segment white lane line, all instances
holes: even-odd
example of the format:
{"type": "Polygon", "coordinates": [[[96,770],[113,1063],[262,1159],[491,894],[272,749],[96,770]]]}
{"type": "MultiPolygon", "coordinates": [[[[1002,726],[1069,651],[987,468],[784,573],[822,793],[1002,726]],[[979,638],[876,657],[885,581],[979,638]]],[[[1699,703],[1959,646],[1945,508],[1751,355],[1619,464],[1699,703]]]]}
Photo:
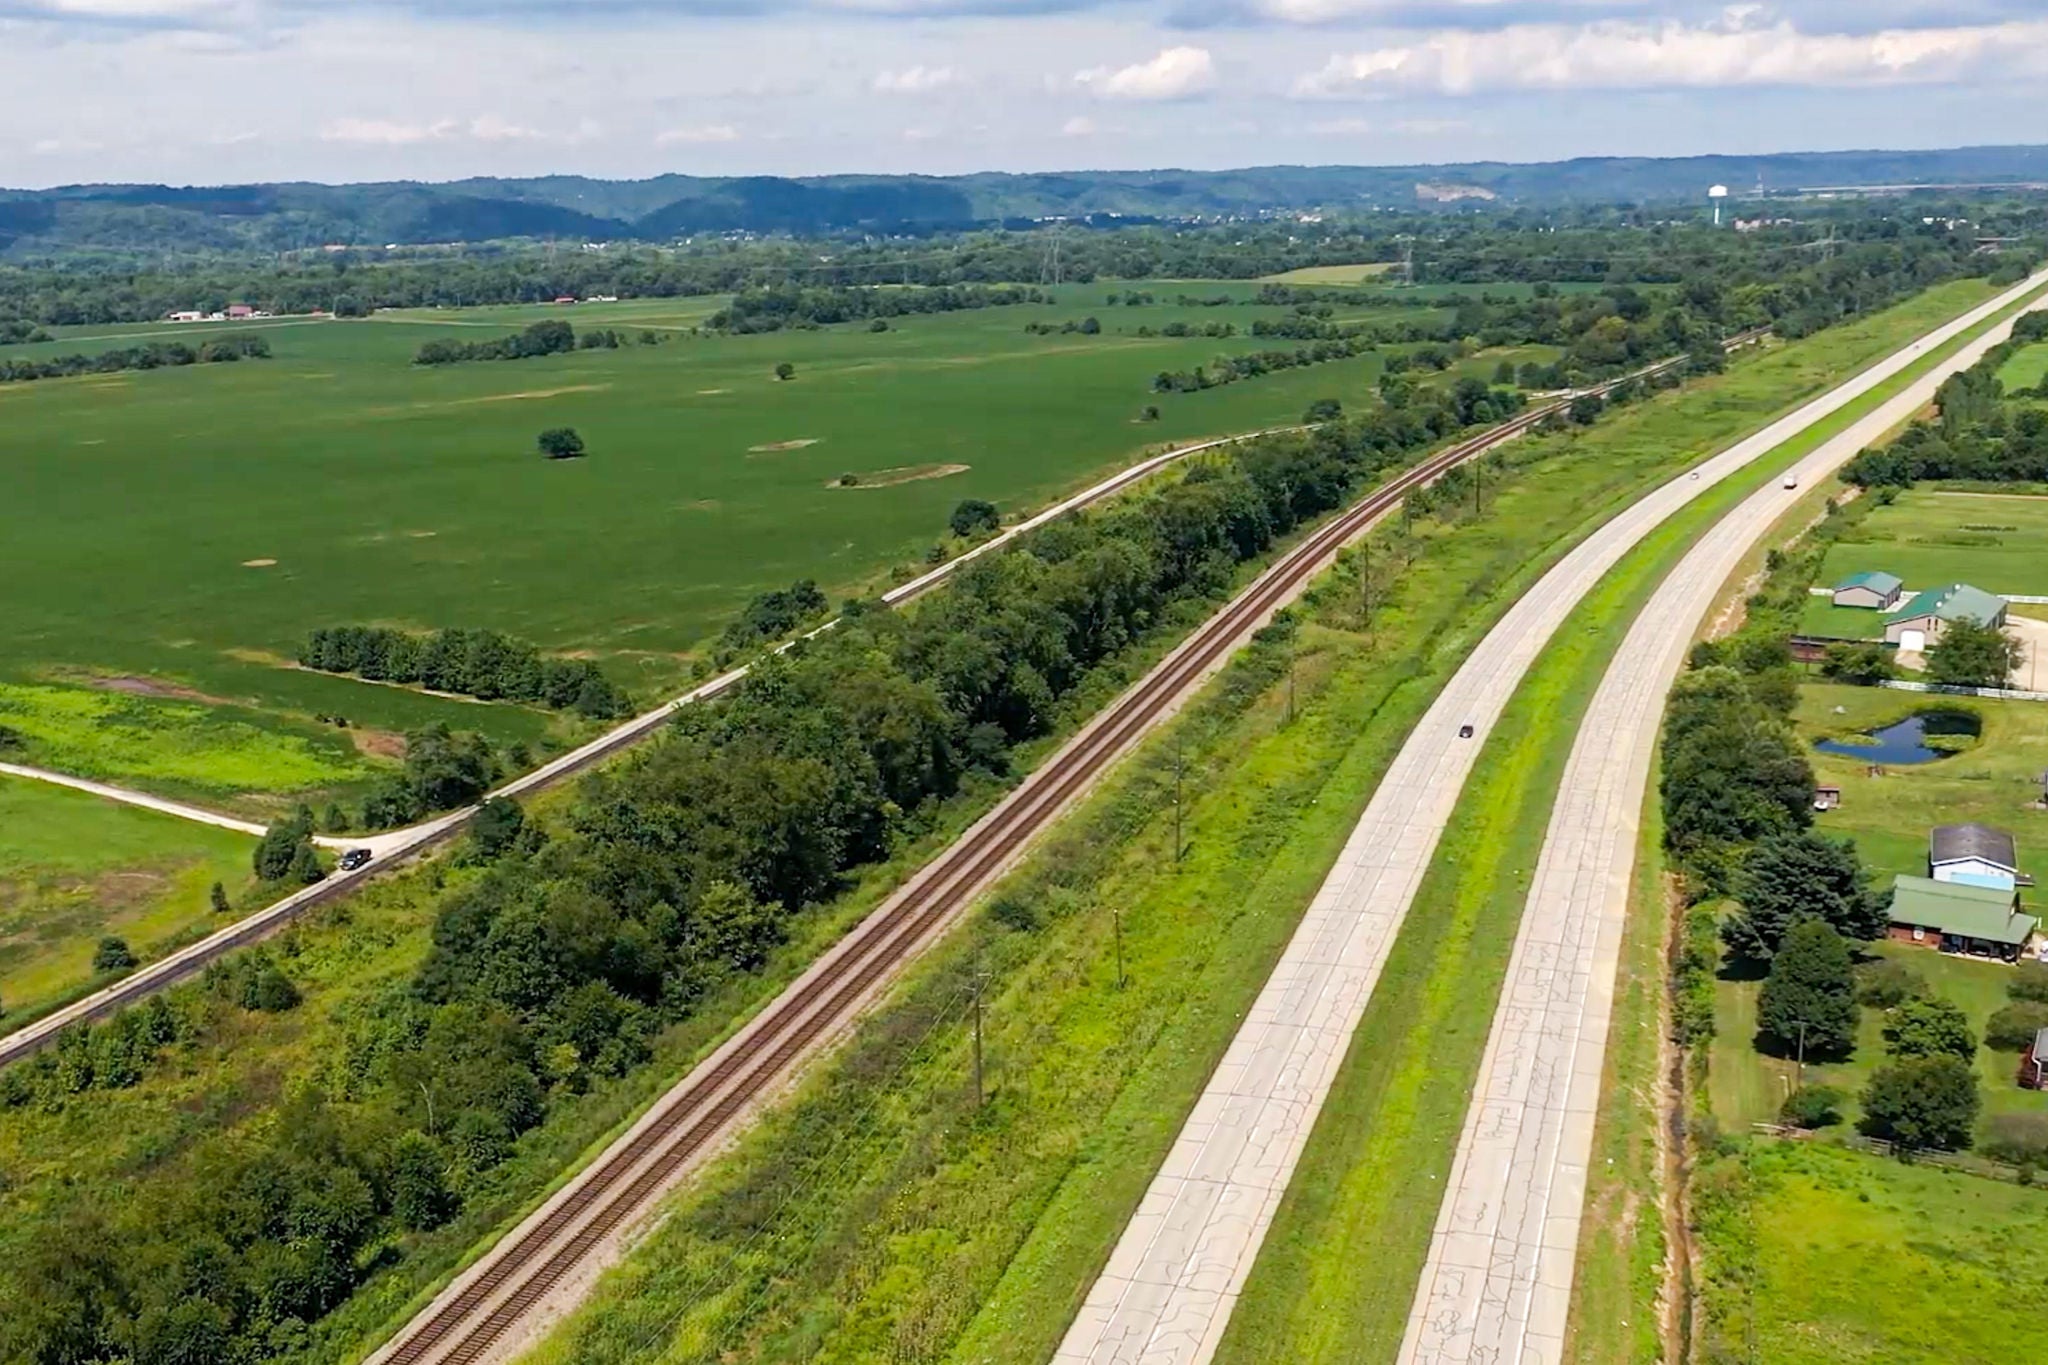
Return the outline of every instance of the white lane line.
{"type": "Polygon", "coordinates": [[[1505,614],[1459,669],[1395,759],[1056,1352],[1056,1365],[1199,1365],[1212,1356],[1313,1124],[1478,751],[1530,664],[1572,609],[1625,553],[1666,518],[1713,485],[1907,367],[1925,351],[1972,327],[2048,281],[2046,271],[1875,365],[1624,510],[1561,560],[1505,614]],[[1455,738],[1461,724],[1475,725],[1473,739],[1455,738]]]}
{"type": "Polygon", "coordinates": [[[1403,1365],[1471,1365],[1495,1361],[1548,1365],[1561,1360],[1623,930],[1628,912],[1638,828],[1665,697],[1678,674],[1696,627],[1750,549],[1812,486],[1929,402],[1944,378],[1975,363],[2012,330],[2009,322],[1999,325],[1798,463],[1796,489],[1772,485],[1760,490],[1703,536],[1648,601],[1594,695],[1565,769],[1399,1358],[1403,1365]]]}

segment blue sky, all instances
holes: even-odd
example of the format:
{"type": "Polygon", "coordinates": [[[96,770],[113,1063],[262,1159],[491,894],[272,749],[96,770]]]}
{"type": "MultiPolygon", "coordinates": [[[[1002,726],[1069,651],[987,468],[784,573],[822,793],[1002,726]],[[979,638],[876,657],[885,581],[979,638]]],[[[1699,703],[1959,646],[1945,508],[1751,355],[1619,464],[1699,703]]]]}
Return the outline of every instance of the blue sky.
{"type": "Polygon", "coordinates": [[[0,0],[0,58],[9,77],[8,121],[0,129],[0,184],[24,187],[107,179],[200,183],[521,175],[786,174],[1562,158],[2048,141],[2048,0],[1786,0],[1773,4],[1698,4],[1683,0],[383,0],[0,0]]]}

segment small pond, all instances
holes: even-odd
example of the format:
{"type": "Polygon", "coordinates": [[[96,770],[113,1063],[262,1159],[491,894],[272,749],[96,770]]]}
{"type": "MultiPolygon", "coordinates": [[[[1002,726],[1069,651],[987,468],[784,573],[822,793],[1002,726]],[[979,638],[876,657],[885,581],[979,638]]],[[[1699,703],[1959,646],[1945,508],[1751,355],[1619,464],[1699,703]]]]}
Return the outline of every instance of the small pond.
{"type": "Polygon", "coordinates": [[[1867,741],[1821,740],[1814,745],[1818,750],[1889,766],[1907,766],[1926,763],[1951,756],[1953,749],[1927,743],[1930,738],[1977,737],[1981,731],[1981,720],[1969,712],[1935,710],[1918,713],[1892,725],[1868,733],[1867,741]]]}

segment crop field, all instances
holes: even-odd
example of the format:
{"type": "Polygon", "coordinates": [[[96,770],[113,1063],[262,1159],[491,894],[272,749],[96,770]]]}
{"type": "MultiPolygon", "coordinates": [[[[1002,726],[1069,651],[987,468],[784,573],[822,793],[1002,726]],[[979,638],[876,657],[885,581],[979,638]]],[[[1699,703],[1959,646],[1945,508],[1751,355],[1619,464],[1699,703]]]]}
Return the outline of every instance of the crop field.
{"type": "MultiPolygon", "coordinates": [[[[1904,579],[1907,591],[1965,581],[1995,593],[2048,596],[2048,497],[1915,488],[1901,493],[1891,505],[1876,507],[1831,549],[1825,561],[1821,585],[1831,585],[1857,571],[1883,569],[1904,579]]],[[[1875,622],[1878,614],[1867,611],[1860,616],[1875,622]]]]}
{"type": "MultiPolygon", "coordinates": [[[[12,566],[0,681],[73,684],[83,676],[140,680],[130,706],[148,712],[167,689],[303,720],[328,712],[386,732],[435,721],[528,742],[565,727],[517,706],[486,707],[296,670],[288,661],[310,627],[340,623],[492,627],[552,650],[590,653],[643,699],[676,687],[697,663],[692,653],[749,596],[810,576],[836,596],[885,585],[892,566],[921,563],[960,498],[986,497],[1013,515],[1167,442],[1292,422],[1314,398],[1364,399],[1379,372],[1374,355],[1268,375],[1194,394],[1152,395],[1150,377],[1234,352],[1293,345],[1247,336],[1251,320],[1283,313],[1262,305],[1180,306],[1179,297],[1248,299],[1256,282],[1062,287],[1055,303],[903,318],[879,334],[858,326],[733,337],[691,334],[723,300],[694,299],[394,313],[349,323],[309,319],[83,329],[10,352],[31,358],[151,340],[257,332],[272,346],[273,359],[0,386],[6,486],[0,529],[12,566]],[[540,318],[668,337],[663,344],[423,368],[410,361],[425,340],[500,336],[540,318]],[[537,431],[566,424],[585,436],[588,458],[553,463],[535,454],[537,431]],[[1234,338],[1137,336],[1173,322],[1236,324],[1234,338]],[[1100,318],[1101,334],[1027,335],[1025,324],[1100,318]],[[1143,289],[1157,303],[1108,306],[1108,296],[1143,289]]],[[[1505,359],[1550,358],[1522,350],[1468,362],[1481,373],[1505,359]]],[[[1366,291],[1339,318],[1387,311],[1366,291]]]]}
{"type": "Polygon", "coordinates": [[[1264,277],[1272,282],[1308,285],[1337,284],[1355,284],[1370,281],[1393,270],[1395,262],[1368,263],[1304,267],[1264,277]]]}
{"type": "Polygon", "coordinates": [[[93,947],[103,934],[123,937],[139,959],[147,960],[213,926],[208,888],[219,880],[233,897],[250,879],[251,838],[108,801],[82,793],[11,777],[0,777],[0,1006],[10,1027],[80,991],[90,982],[93,947]]]}
{"type": "Polygon", "coordinates": [[[1717,1336],[1745,1353],[1718,1357],[1793,1365],[2007,1365],[2039,1351],[2040,1250],[2048,1241],[2048,1192],[1817,1145],[1766,1142],[1718,1164],[1703,1176],[1702,1217],[1708,1308],[1717,1336]]]}

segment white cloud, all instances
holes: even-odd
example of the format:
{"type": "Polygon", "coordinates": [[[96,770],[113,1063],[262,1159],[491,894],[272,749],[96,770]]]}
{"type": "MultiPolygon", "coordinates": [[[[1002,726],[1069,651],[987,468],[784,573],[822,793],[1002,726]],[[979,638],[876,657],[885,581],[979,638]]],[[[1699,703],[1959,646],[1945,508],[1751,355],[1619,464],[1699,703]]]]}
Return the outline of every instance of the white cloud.
{"type": "Polygon", "coordinates": [[[882,71],[873,80],[873,89],[881,93],[911,95],[924,94],[952,87],[967,84],[963,75],[951,66],[930,67],[915,65],[900,71],[882,71]]]}
{"type": "Polygon", "coordinates": [[[385,120],[352,118],[335,119],[320,130],[320,137],[323,141],[372,145],[397,146],[410,145],[450,137],[458,127],[453,120],[442,120],[433,124],[403,123],[385,120]]]}
{"type": "Polygon", "coordinates": [[[656,146],[685,145],[704,145],[738,142],[741,136],[738,129],[728,123],[675,128],[660,132],[654,139],[656,146]]]}
{"type": "Polygon", "coordinates": [[[471,119],[468,129],[470,136],[483,141],[516,141],[541,139],[545,135],[533,129],[514,124],[494,114],[487,114],[471,119]]]}
{"type": "Polygon", "coordinates": [[[1074,81],[1102,98],[1141,101],[1161,101],[1187,98],[1207,91],[1215,85],[1214,59],[1206,49],[1190,46],[1179,46],[1163,50],[1151,60],[1118,69],[1098,67],[1077,73],[1074,81]]]}
{"type": "Polygon", "coordinates": [[[1332,56],[1324,66],[1299,78],[1293,88],[1298,97],[1332,97],[1419,92],[1458,95],[1507,90],[1615,90],[1673,88],[1890,86],[1957,82],[2028,66],[2048,70],[2048,21],[1962,27],[1887,30],[1864,34],[1810,34],[1783,21],[1762,23],[1755,5],[1727,8],[1718,22],[1700,25],[1606,21],[1583,25],[1518,25],[1491,31],[1443,31],[1416,42],[1332,56]]]}
{"type": "Polygon", "coordinates": [[[1075,116],[1066,120],[1060,129],[1061,135],[1067,137],[1088,137],[1097,133],[1097,126],[1093,120],[1084,116],[1075,116]]]}

